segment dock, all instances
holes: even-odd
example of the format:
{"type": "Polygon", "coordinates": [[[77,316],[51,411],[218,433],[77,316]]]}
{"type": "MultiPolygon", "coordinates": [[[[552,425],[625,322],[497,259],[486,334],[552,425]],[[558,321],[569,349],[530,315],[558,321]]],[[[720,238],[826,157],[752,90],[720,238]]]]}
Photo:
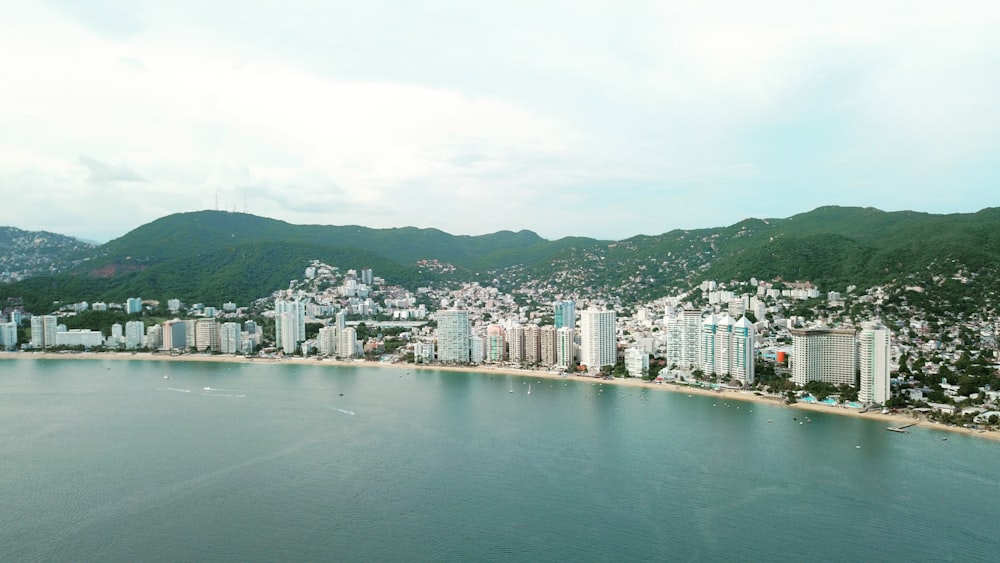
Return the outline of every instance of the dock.
{"type": "Polygon", "coordinates": [[[886,428],[886,430],[899,433],[909,433],[908,427],[909,428],[918,424],[919,424],[919,420],[918,422],[914,422],[906,425],[895,427],[890,427],[886,428]]]}

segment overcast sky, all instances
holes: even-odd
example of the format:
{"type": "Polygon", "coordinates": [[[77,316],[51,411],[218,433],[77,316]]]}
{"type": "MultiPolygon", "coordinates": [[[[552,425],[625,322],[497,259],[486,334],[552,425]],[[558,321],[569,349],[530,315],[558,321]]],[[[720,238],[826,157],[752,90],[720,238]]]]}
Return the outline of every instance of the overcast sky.
{"type": "Polygon", "coordinates": [[[207,209],[239,210],[296,223],[436,227],[458,235],[530,228],[547,238],[575,235],[614,239],[684,228],[724,226],[748,217],[784,217],[828,204],[952,213],[1000,205],[1000,2],[888,0],[683,2],[286,1],[0,0],[0,225],[49,230],[104,242],[169,213],[207,209]]]}

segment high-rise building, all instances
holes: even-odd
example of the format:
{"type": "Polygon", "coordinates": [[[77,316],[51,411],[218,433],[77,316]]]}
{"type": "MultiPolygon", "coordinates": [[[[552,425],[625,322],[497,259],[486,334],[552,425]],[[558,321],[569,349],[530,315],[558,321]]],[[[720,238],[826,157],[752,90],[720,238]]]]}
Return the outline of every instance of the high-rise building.
{"type": "Polygon", "coordinates": [[[730,376],[743,384],[751,384],[755,381],[754,351],[756,332],[752,324],[745,316],[736,321],[726,313],[720,317],[710,313],[701,323],[701,344],[699,368],[707,375],[714,375],[720,377],[730,376]]]}
{"type": "Polygon", "coordinates": [[[556,329],[567,327],[575,329],[576,323],[575,302],[566,300],[562,301],[556,301],[553,306],[554,310],[554,324],[556,329]]]}
{"type": "Polygon", "coordinates": [[[196,327],[195,348],[199,351],[208,351],[217,352],[221,350],[220,331],[219,325],[214,319],[208,318],[204,318],[196,320],[196,327]]]}
{"type": "Polygon", "coordinates": [[[437,330],[437,338],[438,360],[447,363],[469,363],[471,356],[470,348],[471,328],[469,312],[465,310],[439,310],[436,315],[438,325],[437,330]]]}
{"type": "Polygon", "coordinates": [[[557,347],[557,329],[552,325],[546,325],[539,328],[539,347],[540,363],[544,366],[554,366],[558,364],[557,347]]]}
{"type": "Polygon", "coordinates": [[[855,333],[853,329],[793,329],[789,331],[792,336],[793,349],[791,359],[792,380],[799,385],[804,385],[810,381],[820,381],[836,385],[845,384],[854,386],[857,366],[857,347],[855,341],[855,333]]]}
{"type": "Polygon", "coordinates": [[[305,303],[297,300],[293,301],[280,301],[275,301],[275,323],[276,331],[275,338],[276,344],[286,354],[291,354],[295,352],[299,344],[305,340],[305,303]]]}
{"type": "Polygon", "coordinates": [[[14,321],[0,324],[0,350],[14,351],[17,346],[17,325],[14,321]]]}
{"type": "Polygon", "coordinates": [[[889,331],[885,327],[872,324],[863,327],[858,336],[858,361],[860,378],[858,399],[863,403],[884,405],[890,397],[889,340],[889,331]]]}
{"type": "Polygon", "coordinates": [[[152,325],[147,328],[144,344],[149,350],[157,350],[162,349],[163,339],[163,331],[161,325],[152,325]]]}
{"type": "Polygon", "coordinates": [[[50,348],[56,346],[56,335],[58,328],[58,317],[51,315],[45,315],[41,316],[31,316],[31,337],[30,344],[32,348],[39,349],[50,348]]]}
{"type": "Polygon", "coordinates": [[[729,360],[730,370],[729,374],[744,384],[749,385],[755,382],[755,353],[756,331],[753,324],[743,315],[732,327],[730,351],[731,355],[729,360]]]}
{"type": "Polygon", "coordinates": [[[494,363],[502,362],[505,358],[505,346],[506,342],[503,327],[494,324],[487,327],[486,342],[486,358],[487,362],[494,363]]]}
{"type": "Polygon", "coordinates": [[[484,362],[486,355],[486,344],[485,337],[477,335],[474,335],[469,338],[470,362],[473,364],[480,364],[484,362]]]}
{"type": "Polygon", "coordinates": [[[611,310],[603,310],[589,309],[581,313],[580,330],[580,364],[587,366],[588,371],[597,371],[606,366],[614,366],[617,362],[617,343],[615,329],[615,312],[611,310]]]}
{"type": "Polygon", "coordinates": [[[569,369],[574,364],[575,358],[575,329],[568,327],[562,327],[558,329],[554,329],[555,337],[554,343],[555,359],[554,365],[560,367],[569,369]]]}
{"type": "Polygon", "coordinates": [[[507,354],[508,358],[511,362],[522,363],[526,363],[526,329],[522,325],[516,324],[508,330],[507,339],[507,354]]]}
{"type": "Polygon", "coordinates": [[[334,326],[328,326],[319,329],[316,340],[319,354],[325,356],[336,356],[339,343],[339,330],[334,326]]]}
{"type": "Polygon", "coordinates": [[[124,340],[125,349],[130,350],[134,350],[145,346],[145,339],[146,333],[143,321],[129,321],[125,323],[124,340]]]}
{"type": "Polygon", "coordinates": [[[166,321],[162,324],[162,349],[167,350],[184,350],[188,347],[187,336],[187,322],[177,319],[166,321]]]}
{"type": "Polygon", "coordinates": [[[356,329],[352,327],[346,327],[343,331],[339,331],[339,339],[337,347],[337,356],[343,358],[352,358],[356,356],[358,347],[356,329]]]}
{"type": "Polygon", "coordinates": [[[640,346],[630,346],[624,349],[624,362],[626,370],[630,377],[644,377],[649,371],[649,354],[640,346]]]}
{"type": "Polygon", "coordinates": [[[128,298],[125,304],[126,314],[137,314],[142,312],[142,299],[138,297],[134,297],[132,298],[128,298]]]}
{"type": "Polygon", "coordinates": [[[524,329],[524,362],[530,365],[538,365],[541,361],[541,334],[540,327],[536,324],[529,324],[524,329]]]}
{"type": "Polygon", "coordinates": [[[241,351],[241,339],[242,333],[240,324],[236,322],[226,322],[221,325],[219,332],[219,340],[220,342],[219,349],[222,354],[239,354],[241,351]]]}
{"type": "Polygon", "coordinates": [[[701,327],[701,332],[699,342],[699,359],[698,366],[705,375],[717,374],[716,370],[716,331],[718,323],[718,317],[713,313],[711,313],[702,320],[701,327]]]}

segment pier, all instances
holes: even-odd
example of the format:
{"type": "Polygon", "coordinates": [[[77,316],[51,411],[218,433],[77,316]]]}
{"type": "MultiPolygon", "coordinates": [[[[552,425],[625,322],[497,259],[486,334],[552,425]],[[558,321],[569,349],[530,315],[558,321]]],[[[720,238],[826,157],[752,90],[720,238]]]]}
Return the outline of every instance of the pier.
{"type": "Polygon", "coordinates": [[[899,433],[909,433],[908,427],[909,428],[920,423],[918,422],[914,422],[909,424],[901,426],[895,427],[890,427],[886,428],[886,430],[899,433]]]}

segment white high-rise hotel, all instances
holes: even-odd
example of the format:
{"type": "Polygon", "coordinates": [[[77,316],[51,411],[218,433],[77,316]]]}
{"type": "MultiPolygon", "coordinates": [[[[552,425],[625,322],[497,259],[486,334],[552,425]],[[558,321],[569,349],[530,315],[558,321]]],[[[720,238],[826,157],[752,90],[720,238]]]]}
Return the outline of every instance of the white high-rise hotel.
{"type": "Polygon", "coordinates": [[[793,349],[791,360],[792,379],[796,384],[803,386],[810,381],[820,381],[835,385],[846,384],[854,387],[857,364],[857,349],[854,329],[816,329],[791,330],[793,349]]]}
{"type": "Polygon", "coordinates": [[[437,312],[436,319],[438,324],[437,337],[438,360],[442,362],[460,363],[465,364],[470,362],[471,354],[471,326],[469,312],[464,310],[443,310],[437,312]]]}
{"type": "Polygon", "coordinates": [[[860,378],[858,399],[863,403],[884,405],[890,396],[889,363],[889,332],[885,327],[873,325],[867,325],[860,332],[858,336],[858,362],[860,378]]]}
{"type": "Polygon", "coordinates": [[[735,321],[727,314],[720,317],[710,313],[702,322],[699,368],[707,375],[714,374],[720,377],[728,375],[744,384],[753,384],[755,379],[754,352],[754,345],[756,334],[754,327],[745,316],[735,321]]]}
{"type": "Polygon", "coordinates": [[[617,343],[615,329],[616,319],[614,311],[589,309],[581,313],[580,328],[581,341],[580,346],[580,364],[587,366],[588,371],[596,371],[605,366],[615,365],[617,361],[617,343]]]}

